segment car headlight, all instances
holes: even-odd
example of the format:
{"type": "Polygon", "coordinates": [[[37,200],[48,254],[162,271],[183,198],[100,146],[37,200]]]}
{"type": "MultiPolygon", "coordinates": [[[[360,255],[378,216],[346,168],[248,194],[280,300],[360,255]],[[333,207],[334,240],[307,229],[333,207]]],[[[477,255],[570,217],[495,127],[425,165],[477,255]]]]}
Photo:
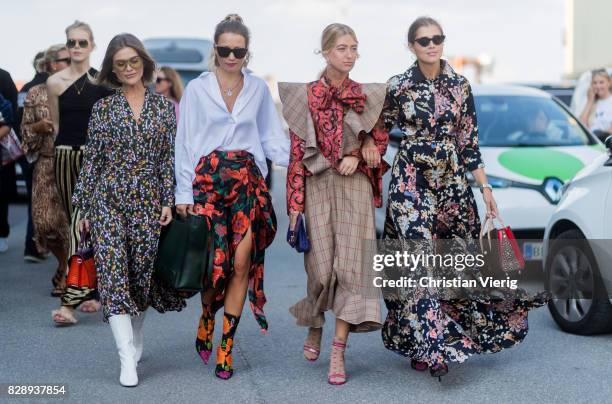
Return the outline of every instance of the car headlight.
{"type": "Polygon", "coordinates": [[[513,181],[499,177],[498,177],[487,175],[487,179],[490,185],[494,188],[507,188],[513,186],[513,181]]]}
{"type": "MultiPolygon", "coordinates": [[[[494,176],[487,175],[487,180],[494,189],[513,188],[529,189],[540,193],[552,204],[556,204],[560,201],[561,197],[567,188],[561,180],[555,177],[546,177],[541,184],[530,184],[494,176]]],[[[468,175],[469,184],[473,187],[478,187],[472,175],[468,175]]]]}
{"type": "MultiPolygon", "coordinates": [[[[487,175],[487,182],[494,188],[507,188],[513,186],[513,181],[506,179],[498,177],[487,175]]],[[[467,177],[470,187],[478,187],[478,185],[471,173],[467,173],[467,177]]]]}

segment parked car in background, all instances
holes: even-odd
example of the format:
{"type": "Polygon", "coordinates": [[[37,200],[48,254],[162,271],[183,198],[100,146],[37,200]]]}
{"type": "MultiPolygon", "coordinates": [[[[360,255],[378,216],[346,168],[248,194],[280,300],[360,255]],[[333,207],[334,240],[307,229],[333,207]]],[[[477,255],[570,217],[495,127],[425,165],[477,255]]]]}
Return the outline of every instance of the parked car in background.
{"type": "MultiPolygon", "coordinates": [[[[473,89],[477,113],[479,132],[479,144],[489,182],[494,187],[494,194],[504,223],[512,228],[518,239],[529,240],[521,245],[526,260],[542,261],[542,241],[546,225],[560,198],[563,184],[594,159],[604,154],[604,145],[584,127],[558,99],[545,92],[531,88],[515,86],[475,85],[473,89]]],[[[390,163],[396,155],[401,139],[401,134],[393,133],[386,157],[390,163]]],[[[377,231],[382,233],[386,206],[376,211],[377,231]]],[[[484,217],[485,209],[479,190],[473,184],[480,215],[484,217]]],[[[390,176],[389,171],[383,179],[383,193],[386,201],[390,176]]]]}
{"type": "Polygon", "coordinates": [[[151,54],[159,66],[168,66],[174,68],[180,75],[185,86],[192,79],[197,77],[203,72],[208,70],[208,63],[213,44],[210,40],[197,38],[151,38],[143,41],[146,48],[151,54]]]}
{"type": "Polygon", "coordinates": [[[547,288],[552,294],[549,309],[555,321],[562,330],[577,334],[591,334],[612,332],[612,301],[610,294],[612,287],[612,136],[605,140],[609,155],[600,155],[565,185],[562,198],[550,219],[545,232],[545,271],[547,288]]]}
{"type": "Polygon", "coordinates": [[[573,96],[575,88],[575,85],[572,81],[567,83],[525,83],[520,85],[522,86],[536,88],[546,92],[550,94],[555,97],[568,107],[572,106],[571,105],[573,96]]]}

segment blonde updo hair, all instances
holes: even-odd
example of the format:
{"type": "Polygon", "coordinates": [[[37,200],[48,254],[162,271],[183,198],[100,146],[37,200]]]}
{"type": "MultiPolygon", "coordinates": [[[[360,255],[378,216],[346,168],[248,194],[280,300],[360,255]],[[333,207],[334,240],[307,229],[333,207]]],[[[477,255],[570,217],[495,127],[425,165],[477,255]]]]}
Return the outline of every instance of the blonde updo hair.
{"type": "MultiPolygon", "coordinates": [[[[225,33],[232,33],[240,35],[245,38],[245,47],[249,50],[250,41],[250,32],[244,23],[242,18],[237,14],[228,14],[222,21],[217,24],[213,37],[214,41],[214,45],[217,45],[220,36],[225,33]]],[[[213,46],[209,60],[209,70],[214,71],[219,65],[215,49],[213,46]]],[[[244,60],[243,67],[247,66],[251,55],[249,51],[244,60]]]]}
{"type": "Polygon", "coordinates": [[[58,45],[53,45],[48,48],[44,53],[42,60],[40,61],[41,67],[43,67],[42,71],[51,72],[51,63],[56,62],[60,51],[67,50],[66,46],[63,44],[56,44],[58,45]]]}
{"type": "Polygon", "coordinates": [[[84,22],[77,20],[75,20],[73,24],[69,25],[65,30],[66,36],[67,38],[70,32],[77,29],[81,29],[87,32],[90,38],[92,45],[96,44],[95,43],[92,29],[91,29],[90,25],[84,22]]]}
{"type": "MultiPolygon", "coordinates": [[[[332,23],[325,28],[322,33],[321,40],[321,49],[315,51],[316,54],[320,54],[324,56],[333,49],[337,42],[338,38],[345,35],[350,35],[358,44],[358,40],[354,30],[349,26],[345,24],[339,23],[332,23]]],[[[319,73],[319,77],[323,77],[326,71],[326,67],[319,73]]],[[[359,57],[359,53],[357,53],[357,57],[359,57]]]]}
{"type": "Polygon", "coordinates": [[[324,55],[333,49],[339,37],[346,35],[350,35],[357,43],[358,41],[357,37],[353,29],[349,26],[345,24],[337,23],[332,23],[325,28],[322,33],[321,40],[321,49],[316,52],[316,53],[324,55]]]}

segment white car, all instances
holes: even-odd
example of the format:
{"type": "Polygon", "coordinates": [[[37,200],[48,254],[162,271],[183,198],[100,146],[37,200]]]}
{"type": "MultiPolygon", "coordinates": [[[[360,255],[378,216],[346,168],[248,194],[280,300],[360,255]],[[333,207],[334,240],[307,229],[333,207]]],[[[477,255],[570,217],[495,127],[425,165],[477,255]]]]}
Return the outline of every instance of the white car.
{"type": "MultiPolygon", "coordinates": [[[[548,220],[559,200],[562,186],[589,162],[604,154],[605,146],[583,126],[560,101],[543,91],[519,86],[479,85],[473,87],[479,130],[479,144],[489,183],[494,187],[494,193],[503,222],[512,228],[517,239],[530,240],[521,244],[526,260],[538,261],[542,259],[542,240],[548,220]]],[[[392,137],[386,158],[390,162],[397,152],[401,133],[392,137]]],[[[381,233],[384,223],[385,207],[377,210],[377,228],[381,233]]],[[[477,188],[473,188],[481,217],[485,211],[482,199],[477,188]]],[[[389,172],[384,179],[383,191],[388,193],[389,172]]]]}
{"type": "Polygon", "coordinates": [[[565,331],[578,334],[594,334],[612,331],[612,301],[609,294],[612,290],[612,188],[612,136],[605,141],[611,156],[603,155],[597,157],[565,186],[562,198],[550,219],[545,234],[545,275],[547,286],[553,297],[549,303],[550,312],[559,327],[565,331]]]}

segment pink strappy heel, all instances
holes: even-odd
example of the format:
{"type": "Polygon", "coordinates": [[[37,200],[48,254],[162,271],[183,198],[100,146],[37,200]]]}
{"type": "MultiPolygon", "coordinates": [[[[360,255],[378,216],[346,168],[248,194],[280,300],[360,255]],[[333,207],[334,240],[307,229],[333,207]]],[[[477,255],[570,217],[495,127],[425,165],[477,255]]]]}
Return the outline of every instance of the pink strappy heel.
{"type": "Polygon", "coordinates": [[[304,355],[305,359],[311,362],[313,362],[317,360],[319,356],[320,352],[320,346],[322,334],[322,328],[315,328],[311,327],[308,334],[305,342],[303,347],[304,355]],[[314,335],[313,330],[319,330],[318,339],[313,337],[314,335]],[[307,353],[313,354],[315,357],[308,357],[307,353]],[[318,340],[318,344],[315,344],[315,340],[318,340]]]}
{"type": "Polygon", "coordinates": [[[346,383],[346,375],[344,369],[344,354],[346,346],[346,343],[338,339],[334,338],[332,344],[332,348],[330,362],[330,369],[328,375],[328,383],[332,385],[342,385],[346,383]],[[339,369],[341,365],[341,370],[339,369]]]}

